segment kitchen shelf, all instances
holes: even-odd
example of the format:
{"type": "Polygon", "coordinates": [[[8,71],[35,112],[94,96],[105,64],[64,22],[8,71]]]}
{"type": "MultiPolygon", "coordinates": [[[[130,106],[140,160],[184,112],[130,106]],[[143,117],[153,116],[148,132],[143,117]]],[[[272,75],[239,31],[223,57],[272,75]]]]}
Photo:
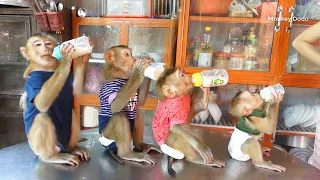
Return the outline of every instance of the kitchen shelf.
{"type": "Polygon", "coordinates": [[[274,24],[274,21],[263,20],[259,18],[255,18],[241,17],[219,17],[201,16],[190,16],[190,21],[198,21],[215,22],[232,23],[255,23],[270,24],[274,24]]]}

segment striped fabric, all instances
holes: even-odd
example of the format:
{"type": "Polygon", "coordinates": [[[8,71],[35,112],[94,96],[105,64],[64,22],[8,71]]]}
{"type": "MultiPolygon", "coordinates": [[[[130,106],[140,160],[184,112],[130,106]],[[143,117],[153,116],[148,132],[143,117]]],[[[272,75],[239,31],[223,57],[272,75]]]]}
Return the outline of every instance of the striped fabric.
{"type": "MultiPolygon", "coordinates": [[[[100,105],[100,110],[99,115],[111,117],[113,114],[111,111],[111,104],[117,95],[117,94],[120,89],[128,80],[126,79],[116,79],[116,80],[105,82],[102,86],[99,93],[100,105]]],[[[138,90],[135,95],[131,97],[128,103],[124,108],[124,109],[121,111],[125,113],[129,121],[131,120],[134,121],[136,114],[137,108],[138,90]]]]}

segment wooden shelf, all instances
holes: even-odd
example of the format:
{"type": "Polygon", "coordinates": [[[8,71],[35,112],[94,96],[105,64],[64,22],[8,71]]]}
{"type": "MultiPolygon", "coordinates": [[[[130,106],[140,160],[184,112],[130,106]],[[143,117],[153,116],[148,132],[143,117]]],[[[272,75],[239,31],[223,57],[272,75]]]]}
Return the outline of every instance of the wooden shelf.
{"type": "Polygon", "coordinates": [[[74,19],[78,25],[86,25],[97,26],[101,25],[102,26],[107,24],[111,24],[114,26],[118,25],[119,26],[125,23],[131,26],[133,25],[141,27],[175,27],[177,20],[175,19],[162,19],[142,18],[110,18],[98,17],[100,18],[94,17],[74,17],[74,19]]]}
{"type": "Polygon", "coordinates": [[[311,88],[320,88],[320,74],[305,74],[289,73],[285,73],[279,80],[282,85],[285,86],[292,87],[311,88]]]}
{"type": "MultiPolygon", "coordinates": [[[[76,101],[80,104],[78,105],[96,106],[100,106],[99,98],[97,94],[85,94],[77,98],[76,97],[76,101]]],[[[156,98],[148,97],[146,100],[145,105],[141,107],[140,108],[140,109],[145,110],[156,110],[157,108],[158,103],[158,99],[156,98]]]]}
{"type": "Polygon", "coordinates": [[[257,23],[270,24],[274,24],[274,21],[263,20],[259,18],[255,18],[241,17],[219,17],[201,16],[190,16],[190,21],[198,21],[215,22],[233,23],[257,23]]]}
{"type": "Polygon", "coordinates": [[[313,25],[319,22],[319,20],[309,20],[307,21],[294,21],[293,24],[298,25],[313,25]]]}
{"type": "MultiPolygon", "coordinates": [[[[268,85],[274,78],[270,72],[255,71],[235,70],[227,70],[229,76],[229,80],[228,84],[243,84],[268,85]]],[[[201,72],[199,71],[214,69],[212,68],[201,68],[187,67],[183,69],[185,73],[192,74],[192,73],[201,72]]]]}

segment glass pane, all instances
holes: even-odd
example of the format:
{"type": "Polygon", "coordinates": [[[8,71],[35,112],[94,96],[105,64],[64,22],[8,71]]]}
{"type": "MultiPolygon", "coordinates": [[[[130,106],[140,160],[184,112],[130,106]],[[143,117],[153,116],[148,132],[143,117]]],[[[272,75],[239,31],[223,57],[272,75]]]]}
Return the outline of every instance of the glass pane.
{"type": "MultiPolygon", "coordinates": [[[[313,63],[303,56],[302,56],[293,48],[292,43],[297,36],[307,28],[311,26],[304,25],[294,24],[290,34],[290,41],[288,53],[288,58],[286,64],[286,72],[298,73],[309,74],[316,74],[320,73],[320,67],[313,63]]],[[[320,44],[319,42],[314,44],[314,47],[320,50],[320,44]]]]}
{"type": "Polygon", "coordinates": [[[25,70],[27,67],[27,65],[0,65],[0,75],[1,79],[0,94],[7,94],[16,95],[20,95],[23,93],[25,84],[25,79],[23,79],[23,74],[25,70]]]}
{"type": "Polygon", "coordinates": [[[14,17],[10,16],[0,16],[0,64],[2,63],[23,62],[27,63],[27,62],[21,55],[20,51],[20,47],[25,46],[26,40],[27,42],[28,37],[30,37],[30,21],[29,17],[23,16],[14,17]]]}
{"type": "Polygon", "coordinates": [[[312,20],[320,20],[320,4],[318,0],[296,0],[296,4],[294,13],[295,17],[304,18],[306,18],[312,20]]]}
{"type": "MultiPolygon", "coordinates": [[[[170,32],[168,28],[149,28],[133,27],[129,27],[129,46],[132,50],[133,54],[134,57],[148,56],[153,58],[155,62],[162,63],[166,62],[168,57],[168,51],[172,51],[172,49],[168,49],[169,37],[169,32],[170,32]]],[[[149,92],[149,97],[156,97],[156,93],[155,88],[156,82],[152,80],[150,85],[149,92]]]]}
{"type": "Polygon", "coordinates": [[[303,88],[285,87],[285,92],[284,99],[281,101],[280,106],[278,126],[278,130],[292,131],[303,132],[315,132],[316,128],[316,123],[320,115],[320,89],[303,88]]]}
{"type": "Polygon", "coordinates": [[[88,72],[87,70],[86,80],[84,88],[85,93],[90,94],[98,94],[100,90],[101,86],[104,81],[103,76],[104,64],[104,60],[102,59],[89,59],[88,72]]]}
{"type": "Polygon", "coordinates": [[[94,26],[80,25],[79,28],[79,35],[80,37],[83,33],[84,34],[90,37],[95,44],[95,46],[93,50],[93,53],[103,53],[109,48],[116,45],[119,45],[120,39],[120,27],[118,26],[94,26]]]}
{"type": "Polygon", "coordinates": [[[206,126],[223,126],[228,126],[232,127],[237,124],[238,120],[238,118],[234,117],[229,114],[230,108],[229,104],[232,99],[235,95],[235,94],[241,90],[247,90],[253,93],[258,92],[265,86],[253,85],[233,84],[229,84],[225,86],[211,88],[210,93],[209,100],[209,104],[207,109],[198,114],[192,122],[194,124],[200,124],[206,126]]]}
{"type": "Polygon", "coordinates": [[[104,54],[106,50],[113,46],[119,45],[120,41],[120,26],[79,26],[79,36],[84,34],[90,37],[95,44],[95,46],[90,56],[88,70],[85,85],[85,93],[94,94],[98,94],[103,80],[104,54]]]}
{"type": "Polygon", "coordinates": [[[273,43],[274,28],[275,24],[276,12],[278,3],[275,1],[261,0],[263,1],[249,1],[249,4],[244,4],[240,0],[238,4],[231,3],[232,0],[219,1],[218,3],[212,3],[202,0],[191,0],[190,10],[190,14],[186,60],[186,67],[209,67],[238,70],[268,71],[271,57],[271,51],[273,43]]]}

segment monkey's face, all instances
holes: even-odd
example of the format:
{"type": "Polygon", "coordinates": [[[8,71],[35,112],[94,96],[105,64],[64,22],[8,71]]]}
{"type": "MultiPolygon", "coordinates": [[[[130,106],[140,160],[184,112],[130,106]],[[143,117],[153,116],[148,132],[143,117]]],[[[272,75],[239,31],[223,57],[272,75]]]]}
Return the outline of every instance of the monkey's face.
{"type": "Polygon", "coordinates": [[[192,80],[190,76],[184,73],[179,69],[177,69],[173,74],[169,75],[166,81],[163,89],[163,93],[166,97],[171,98],[180,96],[185,94],[189,90],[193,87],[193,85],[192,80]]]}
{"type": "Polygon", "coordinates": [[[41,37],[35,36],[30,38],[27,42],[27,46],[25,47],[20,48],[20,50],[23,56],[32,63],[37,64],[44,67],[48,67],[56,65],[58,62],[56,59],[51,56],[53,52],[54,47],[56,47],[56,43],[52,38],[48,37],[41,37]]]}
{"type": "Polygon", "coordinates": [[[114,51],[114,66],[123,71],[124,72],[126,72],[128,76],[131,76],[133,73],[133,67],[136,61],[136,59],[132,56],[132,52],[131,49],[125,48],[116,48],[114,51]]]}
{"type": "Polygon", "coordinates": [[[243,92],[240,96],[248,105],[252,109],[258,109],[262,106],[263,102],[264,102],[259,93],[251,93],[248,91],[243,91],[243,92]]]}

